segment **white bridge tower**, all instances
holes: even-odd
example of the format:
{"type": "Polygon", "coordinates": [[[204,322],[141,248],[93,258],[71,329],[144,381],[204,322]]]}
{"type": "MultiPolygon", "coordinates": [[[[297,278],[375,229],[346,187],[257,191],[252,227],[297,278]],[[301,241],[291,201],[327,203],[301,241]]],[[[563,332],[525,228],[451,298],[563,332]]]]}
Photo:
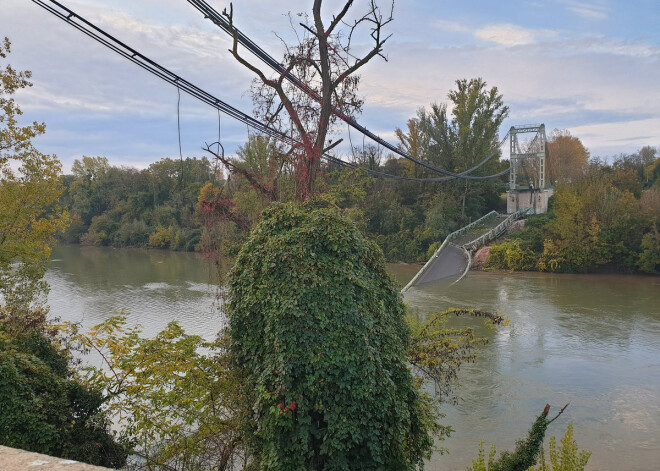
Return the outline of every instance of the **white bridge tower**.
{"type": "Polygon", "coordinates": [[[513,213],[522,209],[531,209],[535,214],[547,212],[548,201],[554,190],[546,184],[546,136],[544,124],[536,125],[512,126],[509,131],[510,143],[510,165],[509,188],[507,192],[507,213],[513,213]]]}

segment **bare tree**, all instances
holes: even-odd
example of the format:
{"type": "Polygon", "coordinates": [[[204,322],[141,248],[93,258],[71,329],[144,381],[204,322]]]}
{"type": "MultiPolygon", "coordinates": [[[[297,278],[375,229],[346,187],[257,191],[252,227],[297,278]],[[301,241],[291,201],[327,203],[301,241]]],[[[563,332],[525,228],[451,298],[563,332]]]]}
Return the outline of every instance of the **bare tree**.
{"type": "Polygon", "coordinates": [[[329,22],[322,17],[322,0],[314,0],[311,18],[306,14],[297,15],[304,20],[295,28],[292,15],[291,23],[296,33],[297,43],[292,45],[282,41],[286,49],[281,70],[272,73],[267,72],[248,60],[239,50],[239,36],[234,27],[233,4],[224,12],[230,23],[234,38],[231,52],[237,61],[256,75],[252,88],[253,95],[258,114],[270,124],[290,133],[297,143],[288,152],[292,159],[298,184],[297,197],[303,201],[314,193],[322,154],[334,148],[341,140],[332,141],[329,137],[332,125],[338,116],[347,119],[360,112],[363,102],[356,92],[359,81],[358,70],[376,56],[383,57],[383,46],[389,37],[383,34],[383,28],[393,20],[393,0],[387,14],[383,14],[375,0],[368,0],[366,11],[354,15],[354,0],[347,0],[329,22]],[[366,35],[369,45],[366,52],[356,55],[352,52],[354,42],[364,40],[366,35]],[[289,80],[291,74],[300,79],[297,86],[289,80]]]}
{"type": "Polygon", "coordinates": [[[365,147],[359,147],[355,146],[352,151],[354,163],[361,167],[371,170],[378,170],[383,160],[383,149],[373,144],[367,144],[365,147]]]}

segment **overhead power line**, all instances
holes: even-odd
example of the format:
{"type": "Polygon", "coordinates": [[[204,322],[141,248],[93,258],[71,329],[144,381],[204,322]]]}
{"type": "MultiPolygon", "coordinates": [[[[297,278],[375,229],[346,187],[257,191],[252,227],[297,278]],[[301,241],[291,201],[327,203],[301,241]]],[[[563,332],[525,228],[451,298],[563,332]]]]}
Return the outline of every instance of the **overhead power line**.
{"type": "MultiPolygon", "coordinates": [[[[247,36],[230,23],[226,16],[219,13],[203,0],[188,0],[188,2],[201,12],[204,16],[228,34],[236,38],[239,43],[276,72],[282,75],[290,82],[317,102],[321,102],[321,98],[318,93],[297,77],[255,43],[247,36]]],[[[434,172],[460,179],[475,180],[480,180],[497,177],[507,172],[503,172],[483,177],[475,177],[468,175],[489,161],[497,152],[496,151],[474,167],[459,173],[438,168],[414,157],[399,148],[376,135],[334,106],[332,110],[334,115],[374,141],[398,155],[434,172]]]]}
{"type": "MultiPolygon", "coordinates": [[[[152,74],[208,105],[245,124],[261,133],[291,145],[300,144],[297,140],[259,121],[228,104],[167,69],[111,35],[65,6],[55,0],[31,0],[36,4],[98,42],[152,74]]],[[[364,169],[368,174],[377,178],[385,178],[397,180],[423,182],[440,182],[452,180],[456,177],[449,176],[436,178],[415,178],[393,175],[368,169],[364,169]]],[[[326,161],[353,168],[360,168],[356,164],[350,163],[324,153],[323,157],[326,161]]],[[[494,175],[481,177],[471,177],[471,179],[481,180],[491,178],[505,174],[509,169],[494,175]]]]}

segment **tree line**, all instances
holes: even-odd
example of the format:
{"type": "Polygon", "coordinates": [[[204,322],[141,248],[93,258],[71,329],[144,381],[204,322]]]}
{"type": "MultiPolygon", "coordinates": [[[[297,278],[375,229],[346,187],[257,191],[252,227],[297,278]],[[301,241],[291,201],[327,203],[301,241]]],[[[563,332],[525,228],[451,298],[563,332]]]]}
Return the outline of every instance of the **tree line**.
{"type": "MultiPolygon", "coordinates": [[[[252,135],[233,157],[214,155],[213,163],[206,158],[162,159],[143,170],[112,166],[105,157],[84,157],[74,162],[71,174],[63,177],[64,192],[60,202],[71,214],[71,222],[63,237],[66,242],[98,245],[150,247],[190,251],[205,250],[205,241],[223,232],[226,252],[235,253],[263,209],[273,202],[294,201],[309,190],[309,184],[301,190],[297,166],[278,142],[269,137],[252,135]],[[227,177],[217,167],[223,163],[227,177]]],[[[457,228],[493,209],[502,209],[503,179],[472,182],[459,180],[443,183],[413,182],[373,179],[359,171],[347,169],[336,164],[319,165],[314,178],[315,197],[336,204],[357,220],[369,236],[376,240],[390,261],[419,261],[424,259],[430,246],[457,228]]],[[[483,79],[457,80],[455,90],[449,94],[453,111],[448,115],[447,104],[435,104],[408,121],[405,130],[396,129],[400,147],[414,157],[435,166],[459,171],[471,167],[492,153],[496,154],[480,171],[486,174],[495,173],[506,167],[499,161],[498,128],[508,112],[496,87],[488,88],[483,79]]],[[[404,177],[422,178],[436,176],[432,172],[407,160],[383,153],[376,145],[368,144],[362,148],[354,147],[346,158],[362,168],[404,177]]]]}
{"type": "MultiPolygon", "coordinates": [[[[72,174],[62,177],[63,193],[59,202],[70,214],[70,224],[62,236],[64,242],[121,247],[146,247],[186,251],[205,251],[235,254],[263,210],[272,202],[241,173],[225,178],[219,167],[206,158],[162,159],[143,170],[112,166],[104,157],[85,157],[74,162],[72,174]]],[[[493,249],[490,267],[571,272],[600,270],[655,273],[658,269],[659,182],[660,166],[656,149],[648,145],[635,153],[618,155],[609,163],[591,156],[579,139],[566,131],[554,130],[547,143],[547,178],[556,188],[548,214],[531,217],[525,230],[493,249]]],[[[317,178],[318,198],[342,208],[381,247],[388,261],[424,261],[448,234],[489,211],[506,209],[504,179],[473,182],[457,180],[443,183],[411,182],[371,178],[363,172],[334,165],[323,165],[317,178]]],[[[407,131],[396,129],[402,148],[415,157],[442,166],[459,169],[471,166],[476,160],[457,162],[465,153],[457,144],[461,129],[459,118],[448,119],[445,106],[432,105],[429,111],[422,109],[407,124],[407,131]],[[444,142],[442,150],[436,142],[444,142]]],[[[295,200],[296,186],[293,173],[278,157],[278,144],[267,137],[254,135],[238,151],[231,165],[264,180],[276,170],[279,182],[276,200],[283,202],[295,200]]],[[[371,144],[348,156],[361,168],[407,177],[429,176],[430,171],[401,158],[397,159],[371,144]]],[[[484,173],[495,173],[507,165],[495,158],[485,166],[484,173]]],[[[497,140],[495,122],[491,122],[491,143],[497,140]]],[[[484,82],[471,81],[485,92],[484,82]]],[[[474,126],[474,119],[463,126],[474,126]]]]}

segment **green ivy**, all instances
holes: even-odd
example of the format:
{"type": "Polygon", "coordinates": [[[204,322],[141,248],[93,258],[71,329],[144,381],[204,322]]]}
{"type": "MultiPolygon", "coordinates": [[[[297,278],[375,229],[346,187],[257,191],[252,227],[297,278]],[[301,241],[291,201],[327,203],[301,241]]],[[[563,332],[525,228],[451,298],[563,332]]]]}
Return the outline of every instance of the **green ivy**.
{"type": "Polygon", "coordinates": [[[573,437],[573,426],[569,423],[565,434],[561,441],[561,445],[557,446],[555,436],[551,437],[549,443],[549,451],[550,463],[545,462],[545,454],[538,437],[542,423],[540,417],[536,421],[527,441],[518,443],[515,453],[505,452],[500,459],[496,459],[496,446],[492,444],[486,461],[483,441],[480,444],[477,458],[472,461],[472,466],[467,468],[468,471],[493,471],[500,470],[523,471],[584,471],[592,452],[579,449],[577,444],[573,437]],[[535,468],[537,454],[539,463],[535,468]]]}
{"type": "Polygon", "coordinates": [[[383,255],[376,245],[364,238],[354,224],[342,218],[337,210],[279,203],[264,211],[262,220],[241,250],[228,279],[229,295],[226,311],[229,315],[232,363],[237,370],[245,403],[242,424],[250,468],[264,470],[415,470],[430,453],[433,443],[418,392],[406,361],[406,350],[411,336],[404,320],[405,311],[398,289],[385,270],[383,255]]]}

